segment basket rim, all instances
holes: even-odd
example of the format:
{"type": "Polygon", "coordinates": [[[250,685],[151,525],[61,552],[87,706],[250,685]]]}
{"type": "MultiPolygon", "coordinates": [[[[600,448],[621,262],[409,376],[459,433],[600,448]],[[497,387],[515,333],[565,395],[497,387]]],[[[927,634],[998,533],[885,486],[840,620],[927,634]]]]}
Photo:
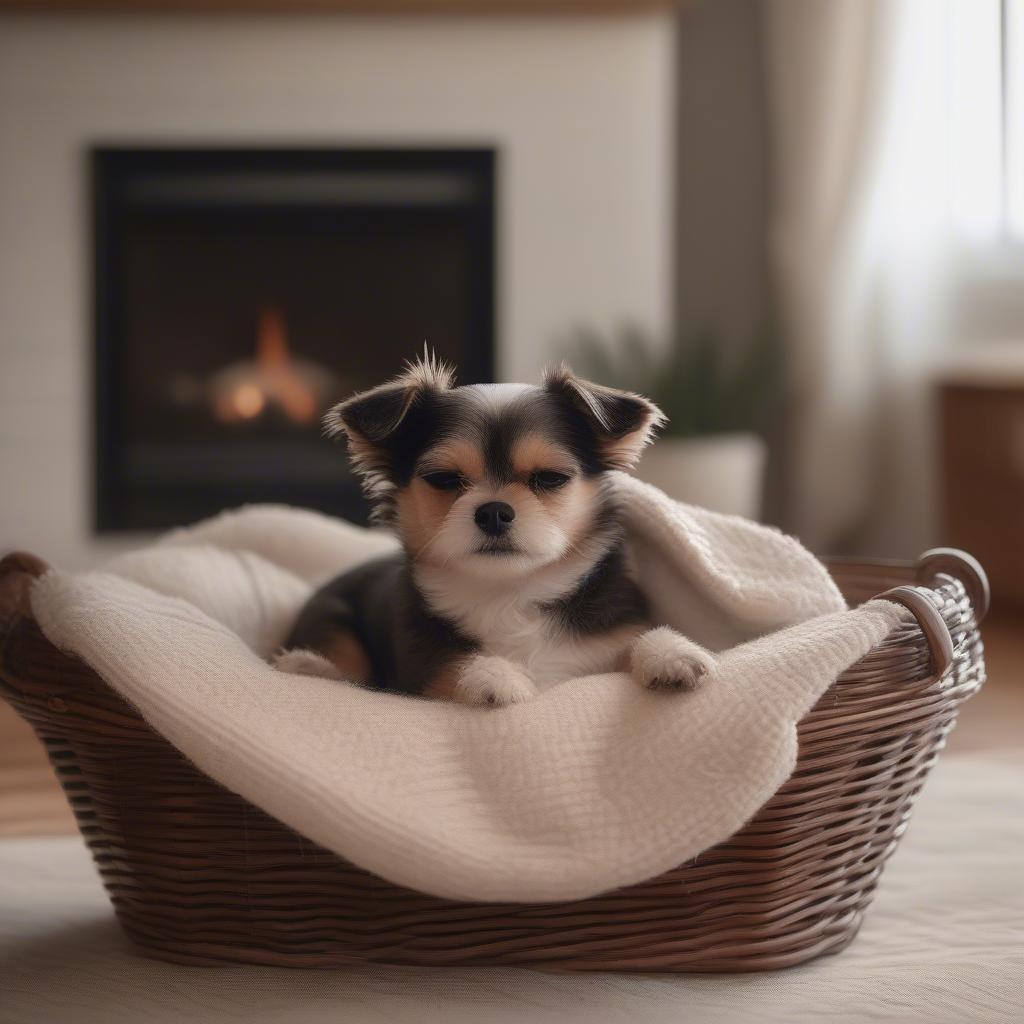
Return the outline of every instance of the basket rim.
{"type": "MultiPolygon", "coordinates": [[[[940,547],[926,550],[916,561],[845,556],[825,557],[822,562],[830,569],[841,568],[847,576],[862,568],[868,578],[883,570],[906,570],[907,582],[877,594],[876,598],[901,604],[910,611],[927,640],[936,674],[942,674],[953,661],[953,641],[947,624],[932,601],[916,587],[931,587],[945,579],[957,580],[963,585],[969,597],[977,625],[983,621],[990,607],[990,585],[984,569],[971,554],[956,548],[940,547]]],[[[4,648],[15,625],[20,618],[38,624],[31,605],[31,590],[36,581],[53,567],[42,558],[27,551],[16,550],[0,559],[0,653],[4,648]]]]}

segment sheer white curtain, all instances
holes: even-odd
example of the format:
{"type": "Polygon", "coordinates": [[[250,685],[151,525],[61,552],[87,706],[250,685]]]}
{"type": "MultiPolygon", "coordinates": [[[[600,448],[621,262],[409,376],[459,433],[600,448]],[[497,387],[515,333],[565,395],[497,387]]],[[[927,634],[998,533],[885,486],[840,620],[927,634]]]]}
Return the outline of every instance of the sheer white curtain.
{"type": "Polygon", "coordinates": [[[966,172],[957,144],[964,135],[988,130],[999,105],[969,102],[978,68],[963,68],[965,26],[980,0],[765,0],[763,6],[774,166],[774,200],[771,251],[787,365],[786,438],[789,525],[817,550],[856,548],[878,554],[911,555],[935,539],[937,496],[930,370],[950,340],[959,224],[973,213],[972,199],[987,183],[966,172]]]}

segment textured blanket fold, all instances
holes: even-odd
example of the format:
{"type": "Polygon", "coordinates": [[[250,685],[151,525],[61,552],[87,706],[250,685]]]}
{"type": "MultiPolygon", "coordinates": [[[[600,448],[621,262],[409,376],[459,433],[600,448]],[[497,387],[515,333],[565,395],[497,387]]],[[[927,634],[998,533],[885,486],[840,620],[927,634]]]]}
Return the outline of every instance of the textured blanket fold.
{"type": "Polygon", "coordinates": [[[568,680],[524,704],[489,711],[368,691],[352,685],[283,674],[264,660],[281,643],[313,585],[395,546],[393,538],[307,512],[272,506],[246,508],[170,534],[154,546],[113,560],[102,573],[48,572],[33,588],[33,609],[48,639],[80,656],[207,774],[317,842],[395,883],[456,900],[544,901],[580,898],[654,877],[721,841],[740,828],[791,774],[796,754],[796,724],[836,676],[891,632],[904,613],[898,606],[879,600],[849,611],[822,565],[793,540],[757,524],[674,503],[656,490],[620,473],[614,480],[626,515],[631,561],[659,619],[719,652],[717,667],[701,690],[688,694],[648,693],[622,673],[568,680]]]}

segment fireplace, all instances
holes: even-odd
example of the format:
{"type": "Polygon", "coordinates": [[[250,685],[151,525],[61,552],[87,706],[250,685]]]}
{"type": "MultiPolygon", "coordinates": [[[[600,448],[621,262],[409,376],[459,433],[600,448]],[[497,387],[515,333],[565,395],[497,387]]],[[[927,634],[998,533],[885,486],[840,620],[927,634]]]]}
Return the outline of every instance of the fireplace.
{"type": "Polygon", "coordinates": [[[100,148],[93,151],[95,360],[95,521],[98,531],[171,527],[246,502],[276,501],[311,507],[358,520],[365,518],[364,505],[340,448],[321,437],[320,419],[331,402],[391,376],[425,344],[458,366],[462,383],[492,379],[494,366],[494,150],[481,149],[240,149],[100,148]]]}

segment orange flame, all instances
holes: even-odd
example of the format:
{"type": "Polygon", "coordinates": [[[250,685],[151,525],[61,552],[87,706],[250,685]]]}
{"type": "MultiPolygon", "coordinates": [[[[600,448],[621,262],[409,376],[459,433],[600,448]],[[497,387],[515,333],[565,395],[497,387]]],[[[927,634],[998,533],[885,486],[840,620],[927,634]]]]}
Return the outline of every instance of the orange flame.
{"type": "Polygon", "coordinates": [[[225,423],[256,419],[269,406],[275,406],[296,423],[303,425],[312,423],[316,418],[321,398],[314,384],[324,372],[294,359],[290,350],[284,316],[279,308],[269,305],[260,312],[257,331],[255,359],[232,365],[216,376],[212,404],[215,415],[225,423]]]}
{"type": "Polygon", "coordinates": [[[257,342],[257,365],[261,376],[270,386],[272,397],[288,416],[300,424],[311,423],[317,414],[317,395],[301,379],[296,371],[289,349],[284,316],[277,307],[265,307],[260,315],[257,342]]]}

